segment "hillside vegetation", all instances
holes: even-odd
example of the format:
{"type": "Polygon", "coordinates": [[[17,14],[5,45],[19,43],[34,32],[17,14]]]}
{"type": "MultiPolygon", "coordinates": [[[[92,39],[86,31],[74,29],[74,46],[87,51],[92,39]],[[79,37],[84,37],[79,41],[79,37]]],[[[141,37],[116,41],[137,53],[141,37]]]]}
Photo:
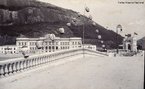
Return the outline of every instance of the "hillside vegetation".
{"type": "MultiPolygon", "coordinates": [[[[83,29],[84,27],[85,35],[85,43],[90,43],[94,44],[98,46],[101,46],[101,44],[99,40],[98,39],[98,35],[100,35],[102,36],[102,40],[104,40],[108,48],[115,48],[116,38],[116,33],[110,30],[108,30],[87,17],[79,14],[79,13],[76,12],[68,9],[61,8],[51,4],[38,1],[34,0],[1,0],[0,3],[0,45],[11,44],[15,44],[15,38],[20,36],[23,35],[26,37],[38,37],[43,36],[49,33],[52,33],[60,37],[82,37],[83,29]],[[64,34],[61,34],[58,29],[60,28],[64,28],[65,32],[64,34]],[[99,34],[96,33],[96,29],[100,30],[99,31],[99,34]],[[67,23],[71,23],[71,26],[68,26],[67,23]]],[[[122,38],[119,34],[118,36],[120,43],[122,42],[122,38]]]]}

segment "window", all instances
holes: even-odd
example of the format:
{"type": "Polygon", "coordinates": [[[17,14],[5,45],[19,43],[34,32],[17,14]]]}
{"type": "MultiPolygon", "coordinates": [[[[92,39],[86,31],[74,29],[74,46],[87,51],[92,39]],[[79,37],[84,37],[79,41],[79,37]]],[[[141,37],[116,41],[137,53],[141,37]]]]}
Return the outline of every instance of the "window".
{"type": "Polygon", "coordinates": [[[56,45],[58,45],[58,42],[56,42],[56,45]]]}
{"type": "Polygon", "coordinates": [[[52,46],[52,49],[54,49],[54,46],[52,46]]]}
{"type": "Polygon", "coordinates": [[[49,42],[49,45],[51,45],[51,42],[49,42]]]}
{"type": "Polygon", "coordinates": [[[54,42],[52,42],[52,45],[54,45],[54,42]]]}
{"type": "Polygon", "coordinates": [[[45,45],[47,45],[47,42],[45,42],[45,45]]]}
{"type": "Polygon", "coordinates": [[[25,41],[25,45],[28,45],[26,43],[25,41]]]}
{"type": "Polygon", "coordinates": [[[48,48],[46,45],[45,49],[47,50],[48,48]]]}
{"type": "Polygon", "coordinates": [[[58,50],[58,46],[56,46],[56,50],[58,50]]]}
{"type": "Polygon", "coordinates": [[[21,42],[18,42],[18,45],[21,45],[21,42]]]}

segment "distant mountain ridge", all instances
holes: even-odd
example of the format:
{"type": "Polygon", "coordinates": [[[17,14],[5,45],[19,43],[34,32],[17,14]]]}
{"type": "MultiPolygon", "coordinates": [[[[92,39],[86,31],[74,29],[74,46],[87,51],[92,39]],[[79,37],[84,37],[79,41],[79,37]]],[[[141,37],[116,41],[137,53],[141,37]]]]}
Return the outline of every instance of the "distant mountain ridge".
{"type": "Polygon", "coordinates": [[[142,49],[145,50],[145,37],[142,38],[137,41],[138,46],[141,46],[142,49]]]}
{"type": "MultiPolygon", "coordinates": [[[[102,35],[102,40],[104,40],[108,48],[112,48],[115,47],[116,39],[116,33],[110,30],[108,30],[102,26],[93,21],[87,17],[80,14],[74,11],[58,7],[54,5],[47,3],[42,2],[35,0],[1,0],[0,3],[0,41],[1,39],[0,45],[9,44],[14,44],[15,42],[15,38],[21,36],[19,35],[23,35],[27,37],[38,37],[43,36],[49,33],[52,33],[60,37],[82,37],[83,26],[86,26],[84,27],[85,33],[85,39],[88,41],[84,41],[89,43],[88,40],[89,39],[94,41],[89,41],[93,43],[91,44],[97,44],[95,45],[101,46],[101,44],[98,39],[98,35],[102,35]],[[59,34],[61,33],[57,30],[62,27],[65,29],[65,33],[63,34],[59,34]],[[99,30],[99,34],[95,32],[97,28],[99,30]],[[72,26],[68,26],[67,23],[70,23],[71,25],[72,26]]],[[[120,43],[122,42],[122,38],[119,34],[118,36],[120,43]]]]}

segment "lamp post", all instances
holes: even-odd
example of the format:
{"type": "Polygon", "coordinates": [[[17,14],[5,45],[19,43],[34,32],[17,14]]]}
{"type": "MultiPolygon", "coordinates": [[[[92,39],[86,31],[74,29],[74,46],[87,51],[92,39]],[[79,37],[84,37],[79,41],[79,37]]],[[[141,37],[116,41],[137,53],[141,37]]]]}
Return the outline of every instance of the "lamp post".
{"type": "MultiPolygon", "coordinates": [[[[83,19],[84,18],[83,20],[84,22],[82,25],[83,25],[82,34],[82,41],[83,53],[83,57],[85,57],[84,52],[84,44],[85,34],[83,33],[85,33],[85,12],[88,12],[86,13],[90,12],[90,9],[86,6],[85,6],[83,14],[84,15],[83,19]]],[[[76,18],[73,18],[73,19],[72,23],[76,24],[77,21],[76,18]]],[[[68,22],[66,25],[69,27],[71,26],[71,23],[68,22]]],[[[92,20],[92,16],[91,15],[88,17],[91,21],[92,20]]],[[[79,18],[81,16],[79,12],[78,15],[79,18]]]]}
{"type": "MultiPolygon", "coordinates": [[[[84,18],[83,30],[83,38],[82,42],[83,46],[83,57],[85,57],[85,56],[84,53],[85,55],[84,50],[84,45],[85,33],[84,35],[85,31],[85,20],[84,18]]],[[[88,12],[86,13],[90,12],[90,9],[86,6],[85,5],[84,13],[83,13],[85,17],[85,12],[88,12]]]]}
{"type": "Polygon", "coordinates": [[[119,25],[117,25],[116,30],[116,34],[117,32],[116,37],[116,47],[117,47],[116,51],[117,55],[119,52],[118,48],[119,50],[119,46],[117,45],[119,45],[118,40],[118,32],[119,30],[122,31],[122,27],[119,23],[119,25]]]}

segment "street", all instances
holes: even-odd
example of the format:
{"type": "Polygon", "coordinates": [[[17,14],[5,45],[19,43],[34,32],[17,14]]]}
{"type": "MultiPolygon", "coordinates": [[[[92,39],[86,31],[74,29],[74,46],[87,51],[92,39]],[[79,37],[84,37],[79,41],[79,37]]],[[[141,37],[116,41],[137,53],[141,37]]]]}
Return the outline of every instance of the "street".
{"type": "Polygon", "coordinates": [[[106,57],[92,56],[88,55],[84,57],[86,58],[82,58],[82,56],[74,58],[66,59],[62,62],[60,60],[56,62],[52,63],[49,63],[54,66],[50,66],[40,69],[32,72],[24,73],[8,77],[9,78],[4,78],[0,80],[0,89],[143,89],[144,64],[144,60],[143,57],[106,57]]]}

